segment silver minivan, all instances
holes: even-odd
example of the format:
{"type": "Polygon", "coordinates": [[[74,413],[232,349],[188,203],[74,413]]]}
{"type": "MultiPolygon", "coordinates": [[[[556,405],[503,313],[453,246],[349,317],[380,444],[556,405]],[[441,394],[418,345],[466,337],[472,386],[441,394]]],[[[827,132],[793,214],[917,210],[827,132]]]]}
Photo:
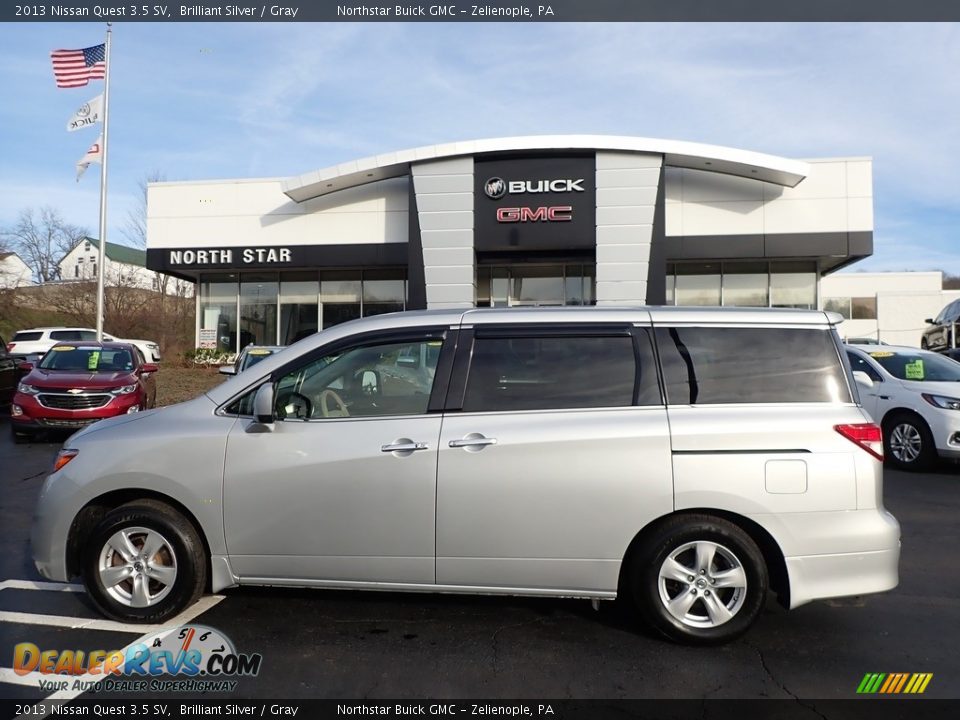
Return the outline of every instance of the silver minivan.
{"type": "Polygon", "coordinates": [[[164,622],[204,594],[239,585],[259,585],[628,599],[642,619],[672,639],[699,644],[723,642],[741,634],[756,620],[770,588],[790,608],[818,599],[886,591],[897,585],[900,527],[882,504],[882,437],[862,408],[835,328],[840,316],[814,311],[653,307],[426,311],[383,315],[338,325],[291,346],[189,403],[96,423],[68,439],[41,491],[31,538],[40,574],[60,582],[81,575],[90,596],[105,615],[124,622],[164,622]]]}

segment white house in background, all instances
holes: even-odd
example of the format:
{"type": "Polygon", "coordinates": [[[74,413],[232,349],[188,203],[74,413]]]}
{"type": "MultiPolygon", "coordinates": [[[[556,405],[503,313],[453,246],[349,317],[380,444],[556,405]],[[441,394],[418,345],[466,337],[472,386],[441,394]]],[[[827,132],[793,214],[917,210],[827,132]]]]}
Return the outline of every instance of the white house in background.
{"type": "Polygon", "coordinates": [[[867,337],[894,344],[918,347],[923,330],[927,327],[924,319],[936,317],[947,304],[960,297],[960,290],[942,290],[942,272],[842,272],[824,276],[820,280],[819,295],[822,309],[841,313],[847,320],[839,327],[843,337],[867,337]]]}
{"type": "MultiPolygon", "coordinates": [[[[106,241],[104,282],[107,287],[127,287],[158,291],[164,289],[167,294],[177,294],[189,297],[193,295],[193,284],[188,282],[146,269],[146,251],[106,241]]],[[[99,240],[85,237],[69,252],[63,258],[58,265],[61,280],[67,282],[96,280],[99,255],[99,240]]]]}
{"type": "Polygon", "coordinates": [[[31,268],[14,252],[0,252],[0,289],[4,289],[15,288],[33,284],[31,268]]]}

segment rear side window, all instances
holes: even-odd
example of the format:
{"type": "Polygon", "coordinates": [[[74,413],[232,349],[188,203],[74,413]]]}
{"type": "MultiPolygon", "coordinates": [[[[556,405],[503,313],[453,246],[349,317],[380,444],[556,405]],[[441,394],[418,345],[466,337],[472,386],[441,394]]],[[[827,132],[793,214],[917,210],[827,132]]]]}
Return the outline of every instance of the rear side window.
{"type": "Polygon", "coordinates": [[[60,331],[50,331],[50,338],[53,340],[64,341],[62,340],[71,341],[75,341],[83,339],[79,331],[71,330],[64,330],[60,331]]]}
{"type": "Polygon", "coordinates": [[[42,336],[42,332],[17,332],[12,338],[11,342],[18,342],[35,341],[40,340],[42,336]]]}
{"type": "Polygon", "coordinates": [[[832,333],[827,329],[698,327],[657,328],[657,336],[668,402],[673,404],[852,402],[845,374],[832,333]]]}
{"type": "MultiPolygon", "coordinates": [[[[462,410],[466,412],[543,410],[632,406],[639,372],[632,337],[625,334],[620,336],[544,336],[475,337],[462,410]]],[[[649,370],[656,388],[655,368],[651,365],[649,370]]]]}

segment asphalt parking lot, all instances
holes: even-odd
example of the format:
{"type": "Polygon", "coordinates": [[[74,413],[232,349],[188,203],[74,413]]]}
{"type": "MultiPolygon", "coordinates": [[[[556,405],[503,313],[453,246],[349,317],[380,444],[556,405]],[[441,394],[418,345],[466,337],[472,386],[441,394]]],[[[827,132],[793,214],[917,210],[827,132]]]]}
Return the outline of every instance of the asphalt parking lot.
{"type": "MultiPolygon", "coordinates": [[[[925,698],[960,698],[960,658],[955,643],[960,622],[960,468],[946,465],[931,473],[911,474],[886,471],[885,502],[903,525],[901,586],[891,593],[810,604],[788,613],[771,601],[756,626],[744,638],[723,647],[698,649],[677,646],[648,635],[617,607],[605,602],[598,613],[585,601],[239,588],[205,600],[193,621],[223,631],[240,651],[263,653],[262,669],[257,677],[242,679],[232,694],[207,697],[260,698],[752,698],[809,699],[852,698],[865,672],[933,672],[925,698]]],[[[0,622],[0,698],[38,700],[51,695],[31,679],[18,678],[11,669],[14,644],[27,641],[49,648],[107,649],[124,647],[144,634],[141,628],[102,622],[77,586],[44,585],[29,559],[29,526],[35,498],[59,442],[12,445],[5,419],[0,422],[0,622]]]]}

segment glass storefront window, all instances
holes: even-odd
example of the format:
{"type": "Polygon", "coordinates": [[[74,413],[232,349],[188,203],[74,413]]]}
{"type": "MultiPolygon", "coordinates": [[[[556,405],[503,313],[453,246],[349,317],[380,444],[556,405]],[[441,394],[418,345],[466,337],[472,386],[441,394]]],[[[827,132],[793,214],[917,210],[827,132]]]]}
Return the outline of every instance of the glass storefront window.
{"type": "Polygon", "coordinates": [[[240,292],[239,350],[250,344],[263,345],[272,345],[276,343],[277,327],[277,309],[279,285],[276,273],[254,274],[241,275],[240,292]]]}
{"type": "Polygon", "coordinates": [[[528,305],[547,306],[564,304],[564,279],[562,266],[514,266],[511,270],[512,280],[510,294],[513,305],[528,305]]]}
{"type": "Polygon", "coordinates": [[[405,307],[406,289],[405,272],[398,269],[384,269],[382,270],[367,270],[363,271],[362,313],[364,317],[386,313],[403,311],[405,307]]]}
{"type": "Polygon", "coordinates": [[[816,308],[817,279],[816,267],[814,263],[804,262],[771,262],[770,269],[771,307],[812,309],[816,308]]]}
{"type": "Polygon", "coordinates": [[[724,306],[767,307],[769,303],[769,280],[766,263],[732,262],[722,264],[722,301],[724,306]]]}
{"type": "Polygon", "coordinates": [[[280,314],[279,345],[289,345],[318,331],[319,327],[318,301],[319,285],[317,272],[293,272],[281,274],[280,295],[280,314]]]}
{"type": "Polygon", "coordinates": [[[666,267],[665,290],[665,305],[675,305],[675,266],[672,264],[667,264],[666,267]]]}
{"type": "Polygon", "coordinates": [[[322,327],[327,328],[354,319],[361,318],[361,304],[362,294],[361,271],[357,270],[350,271],[328,271],[320,273],[320,298],[322,327]]]}
{"type": "Polygon", "coordinates": [[[855,297],[851,298],[851,319],[862,319],[873,320],[877,319],[877,311],[876,296],[871,297],[855,297]]]}
{"type": "Polygon", "coordinates": [[[235,274],[223,276],[213,276],[217,279],[201,277],[199,310],[200,346],[225,352],[236,352],[238,280],[235,274]]]}
{"type": "Polygon", "coordinates": [[[579,264],[533,265],[521,264],[506,266],[481,266],[477,268],[477,307],[585,305],[595,305],[595,264],[579,264]]]}
{"type": "Polygon", "coordinates": [[[719,263],[707,263],[691,264],[676,265],[675,290],[675,301],[676,305],[699,306],[703,305],[712,306],[718,306],[721,302],[721,276],[719,263]]]}
{"type": "Polygon", "coordinates": [[[850,298],[846,297],[832,297],[823,299],[823,308],[825,311],[839,313],[846,319],[850,319],[851,316],[850,311],[850,298]]]}

